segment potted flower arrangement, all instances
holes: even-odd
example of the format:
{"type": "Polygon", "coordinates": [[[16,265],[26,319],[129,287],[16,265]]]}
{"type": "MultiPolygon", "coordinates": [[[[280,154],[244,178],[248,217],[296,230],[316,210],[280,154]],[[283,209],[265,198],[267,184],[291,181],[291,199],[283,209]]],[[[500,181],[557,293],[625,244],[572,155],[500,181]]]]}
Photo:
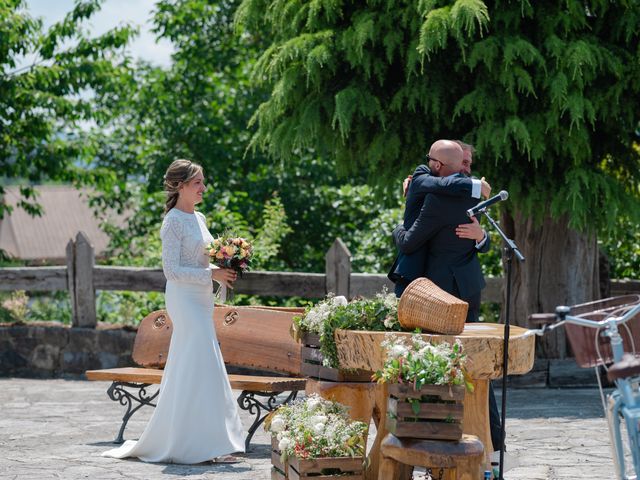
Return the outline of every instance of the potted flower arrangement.
{"type": "Polygon", "coordinates": [[[265,429],[272,434],[272,479],[299,478],[321,475],[326,478],[352,475],[347,478],[362,479],[363,465],[368,427],[365,423],[351,420],[347,413],[347,408],[339,403],[322,399],[319,395],[313,394],[308,397],[280,407],[269,415],[265,421],[265,429]]]}
{"type": "Polygon", "coordinates": [[[351,371],[340,369],[334,335],[335,329],[368,330],[375,331],[402,330],[398,321],[398,300],[393,293],[388,293],[385,289],[373,298],[367,299],[356,299],[348,303],[344,297],[330,295],[322,301],[311,307],[307,308],[303,314],[293,318],[293,337],[303,343],[302,355],[303,359],[302,372],[306,377],[335,381],[370,381],[372,372],[359,370],[351,371]]]}
{"type": "Polygon", "coordinates": [[[374,378],[380,383],[389,383],[389,394],[387,420],[387,429],[398,437],[403,437],[448,440],[459,440],[462,435],[463,402],[465,390],[473,391],[473,386],[465,371],[466,356],[463,351],[462,345],[458,340],[452,345],[445,342],[435,345],[426,341],[418,334],[403,338],[389,333],[382,345],[387,355],[383,369],[374,373],[374,378]]]}

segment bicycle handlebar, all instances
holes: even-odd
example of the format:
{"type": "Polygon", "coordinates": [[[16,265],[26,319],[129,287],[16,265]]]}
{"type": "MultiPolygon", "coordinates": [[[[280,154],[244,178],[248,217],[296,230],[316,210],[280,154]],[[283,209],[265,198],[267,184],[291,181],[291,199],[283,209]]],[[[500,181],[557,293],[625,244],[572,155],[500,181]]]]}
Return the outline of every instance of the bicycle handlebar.
{"type": "Polygon", "coordinates": [[[560,321],[564,321],[573,324],[594,328],[600,328],[611,324],[615,324],[617,325],[625,323],[632,318],[638,313],[640,312],[640,303],[631,308],[623,315],[619,317],[610,317],[600,321],[589,320],[581,317],[569,315],[570,308],[565,306],[560,306],[556,308],[556,316],[560,321]]]}
{"type": "Polygon", "coordinates": [[[619,325],[625,323],[640,312],[640,304],[633,307],[620,317],[610,317],[600,321],[589,320],[581,317],[569,315],[570,307],[564,306],[560,306],[556,307],[556,312],[555,317],[558,321],[549,325],[543,325],[541,329],[528,330],[524,336],[536,335],[541,336],[547,332],[555,329],[564,324],[565,322],[582,326],[593,328],[601,328],[613,324],[619,325]]]}

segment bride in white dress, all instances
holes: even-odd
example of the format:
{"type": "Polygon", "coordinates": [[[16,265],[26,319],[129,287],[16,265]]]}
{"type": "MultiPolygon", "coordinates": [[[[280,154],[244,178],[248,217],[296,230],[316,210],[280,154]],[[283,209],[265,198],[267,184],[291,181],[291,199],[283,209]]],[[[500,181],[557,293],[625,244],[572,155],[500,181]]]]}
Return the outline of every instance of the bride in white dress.
{"type": "Polygon", "coordinates": [[[127,441],[120,447],[104,452],[103,456],[118,458],[135,457],[148,462],[191,464],[209,461],[233,462],[236,458],[227,456],[235,452],[244,452],[243,430],[215,333],[213,319],[214,298],[212,291],[212,279],[228,285],[237,279],[233,270],[221,269],[209,264],[204,246],[213,240],[206,226],[204,214],[194,211],[195,205],[201,202],[205,188],[202,167],[187,160],[176,160],[169,167],[165,176],[165,189],[167,193],[166,213],[161,229],[163,270],[166,277],[166,307],[173,324],[172,338],[156,408],[139,441],[127,441]]]}

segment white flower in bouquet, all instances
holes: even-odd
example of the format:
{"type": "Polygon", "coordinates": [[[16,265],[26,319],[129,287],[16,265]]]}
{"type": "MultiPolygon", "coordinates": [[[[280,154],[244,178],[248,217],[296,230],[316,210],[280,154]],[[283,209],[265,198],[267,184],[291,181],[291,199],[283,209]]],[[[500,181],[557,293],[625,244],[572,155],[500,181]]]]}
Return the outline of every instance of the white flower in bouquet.
{"type": "Polygon", "coordinates": [[[463,351],[462,343],[458,340],[452,345],[446,342],[434,345],[428,342],[419,334],[413,335],[409,338],[388,334],[380,345],[386,350],[387,355],[383,369],[375,372],[374,377],[380,383],[409,383],[419,390],[425,384],[442,385],[465,385],[469,391],[473,391],[473,385],[467,380],[465,372],[465,363],[466,357],[463,351]]]}
{"type": "Polygon", "coordinates": [[[383,322],[385,327],[389,329],[393,328],[397,322],[396,322],[395,318],[389,316],[385,318],[383,322]]]}
{"type": "Polygon", "coordinates": [[[385,307],[391,310],[397,310],[399,300],[393,292],[391,293],[388,292],[386,286],[383,286],[382,292],[377,293],[376,296],[377,299],[381,300],[385,307]]]}

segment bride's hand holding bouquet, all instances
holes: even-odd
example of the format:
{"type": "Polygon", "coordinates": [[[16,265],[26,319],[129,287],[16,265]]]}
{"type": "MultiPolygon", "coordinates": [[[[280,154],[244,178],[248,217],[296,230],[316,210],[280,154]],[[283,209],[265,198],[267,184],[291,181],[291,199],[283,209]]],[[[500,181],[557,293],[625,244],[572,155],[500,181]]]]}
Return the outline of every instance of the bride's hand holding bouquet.
{"type": "Polygon", "coordinates": [[[212,279],[220,284],[224,285],[228,288],[233,289],[233,284],[237,279],[237,274],[234,270],[226,268],[216,268],[212,270],[212,279]]]}

